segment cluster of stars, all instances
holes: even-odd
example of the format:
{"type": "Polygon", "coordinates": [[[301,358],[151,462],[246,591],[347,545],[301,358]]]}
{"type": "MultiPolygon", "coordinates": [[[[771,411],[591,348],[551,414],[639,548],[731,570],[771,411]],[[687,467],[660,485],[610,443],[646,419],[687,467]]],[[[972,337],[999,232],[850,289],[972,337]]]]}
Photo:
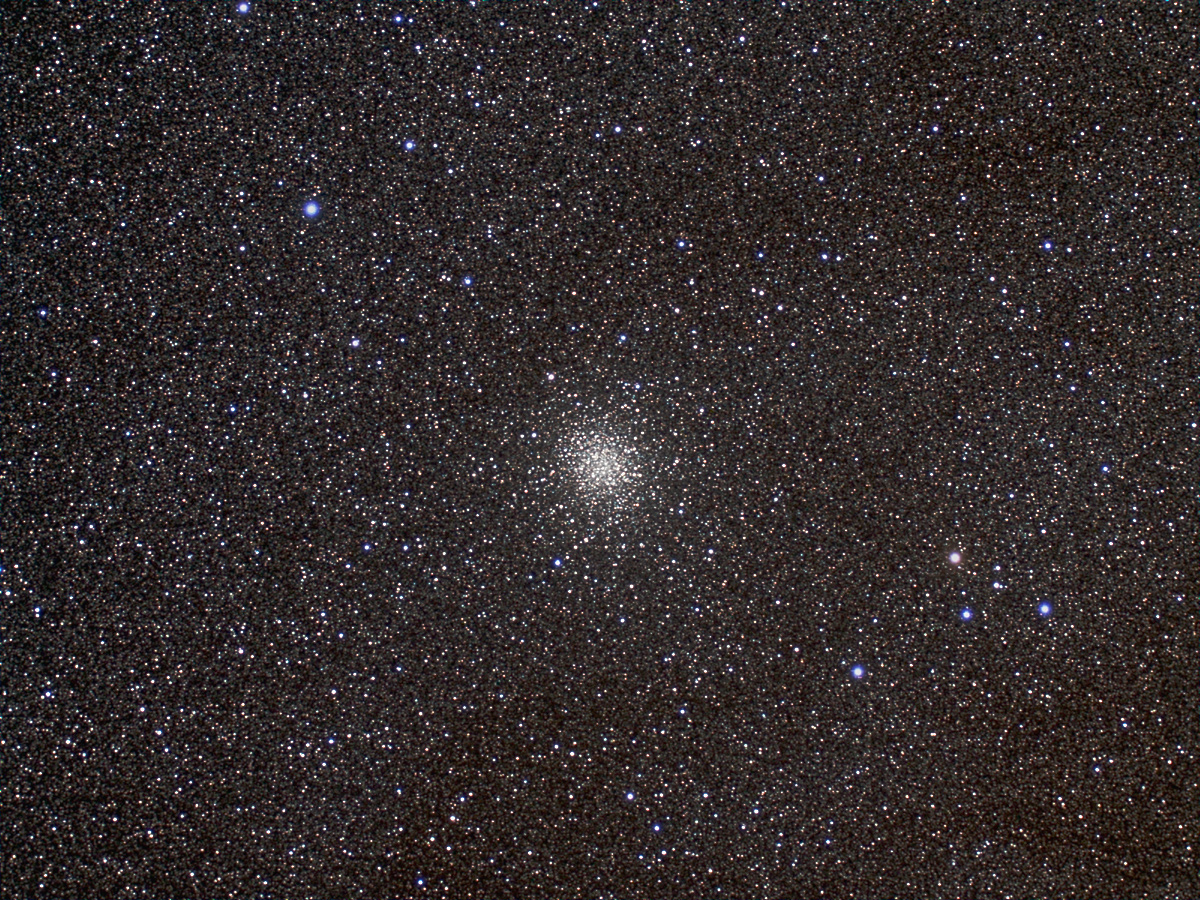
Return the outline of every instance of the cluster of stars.
{"type": "Polygon", "coordinates": [[[5,887],[15,896],[239,894],[440,896],[1195,895],[1194,489],[1196,308],[1186,221],[1195,187],[1191,86],[1171,75],[1191,50],[1185,8],[1049,8],[1000,19],[948,5],[854,12],[777,0],[744,11],[686,3],[664,17],[591,3],[552,11],[484,3],[340,12],[237,1],[210,7],[35,5],[14,10],[5,195],[21,224],[10,247],[5,538],[0,553],[13,681],[7,686],[5,887]]]}

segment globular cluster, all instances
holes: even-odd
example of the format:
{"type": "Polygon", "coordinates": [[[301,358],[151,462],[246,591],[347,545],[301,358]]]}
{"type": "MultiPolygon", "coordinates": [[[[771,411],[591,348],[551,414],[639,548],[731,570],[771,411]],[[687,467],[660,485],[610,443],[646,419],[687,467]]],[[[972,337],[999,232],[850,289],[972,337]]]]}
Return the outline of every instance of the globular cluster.
{"type": "Polygon", "coordinates": [[[399,2],[98,2],[4,8],[3,314],[0,555],[4,703],[0,895],[12,897],[1194,897],[1199,895],[1197,558],[1197,31],[1194,3],[998,5],[830,3],[399,2]]]}

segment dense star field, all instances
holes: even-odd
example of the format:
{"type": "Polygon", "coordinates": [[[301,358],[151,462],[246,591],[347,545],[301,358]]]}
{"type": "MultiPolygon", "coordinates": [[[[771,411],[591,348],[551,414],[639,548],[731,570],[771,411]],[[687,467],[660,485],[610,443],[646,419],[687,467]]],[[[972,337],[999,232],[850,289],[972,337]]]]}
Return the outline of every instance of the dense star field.
{"type": "Polygon", "coordinates": [[[1200,891],[1197,449],[1200,14],[1194,3],[999,5],[856,3],[319,3],[238,1],[3,5],[3,316],[0,558],[3,568],[2,895],[8,897],[1197,897],[1200,891]]]}

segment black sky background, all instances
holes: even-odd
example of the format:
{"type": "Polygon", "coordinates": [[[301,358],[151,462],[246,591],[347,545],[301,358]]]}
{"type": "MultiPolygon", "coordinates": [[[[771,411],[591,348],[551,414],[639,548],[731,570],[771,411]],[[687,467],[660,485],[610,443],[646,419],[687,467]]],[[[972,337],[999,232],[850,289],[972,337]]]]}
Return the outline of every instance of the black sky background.
{"type": "Polygon", "coordinates": [[[444,896],[449,897],[1196,896],[1197,819],[1197,24],[1195,5],[784,3],[260,3],[13,3],[3,6],[3,452],[0,456],[5,896],[444,896]],[[611,479],[588,462],[598,445],[622,460],[611,479]]]}

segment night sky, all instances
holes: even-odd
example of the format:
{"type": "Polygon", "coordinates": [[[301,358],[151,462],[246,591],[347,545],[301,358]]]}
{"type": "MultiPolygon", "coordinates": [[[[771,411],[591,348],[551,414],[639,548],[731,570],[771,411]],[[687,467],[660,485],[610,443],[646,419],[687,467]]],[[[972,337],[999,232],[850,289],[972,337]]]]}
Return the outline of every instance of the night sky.
{"type": "Polygon", "coordinates": [[[4,897],[772,897],[991,896],[1198,897],[1200,890],[1197,482],[1200,13],[1194,3],[1001,5],[866,3],[313,3],[5,3],[2,13],[3,448],[0,452],[3,672],[1,892],[4,897]]]}

